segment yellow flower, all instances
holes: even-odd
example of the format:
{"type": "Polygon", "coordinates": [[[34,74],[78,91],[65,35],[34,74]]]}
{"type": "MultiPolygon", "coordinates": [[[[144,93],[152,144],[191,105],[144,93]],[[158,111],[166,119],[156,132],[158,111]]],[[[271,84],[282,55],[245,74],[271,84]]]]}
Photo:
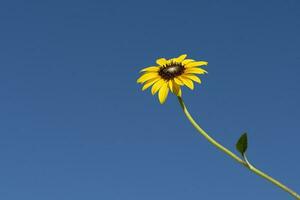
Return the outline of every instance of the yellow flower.
{"type": "Polygon", "coordinates": [[[173,92],[177,96],[181,96],[182,94],[181,90],[181,86],[186,86],[192,90],[194,89],[193,81],[198,83],[202,82],[196,74],[204,74],[208,72],[200,67],[208,64],[208,62],[204,61],[196,61],[192,59],[186,59],[187,55],[183,54],[176,58],[173,58],[168,60],[164,58],[160,58],[156,60],[157,65],[148,67],[141,70],[142,75],[138,78],[137,83],[144,84],[142,88],[143,91],[152,86],[151,91],[154,96],[158,91],[158,97],[161,104],[162,104],[166,101],[169,91],[173,92]]]}

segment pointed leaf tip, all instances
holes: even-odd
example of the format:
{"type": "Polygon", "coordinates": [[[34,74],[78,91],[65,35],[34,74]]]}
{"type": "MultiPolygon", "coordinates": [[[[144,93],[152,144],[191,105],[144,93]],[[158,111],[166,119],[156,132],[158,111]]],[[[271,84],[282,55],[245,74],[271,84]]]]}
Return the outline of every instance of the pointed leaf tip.
{"type": "Polygon", "coordinates": [[[248,143],[247,133],[244,133],[244,135],[243,133],[236,144],[236,147],[238,151],[242,154],[243,157],[246,151],[247,151],[248,143]]]}

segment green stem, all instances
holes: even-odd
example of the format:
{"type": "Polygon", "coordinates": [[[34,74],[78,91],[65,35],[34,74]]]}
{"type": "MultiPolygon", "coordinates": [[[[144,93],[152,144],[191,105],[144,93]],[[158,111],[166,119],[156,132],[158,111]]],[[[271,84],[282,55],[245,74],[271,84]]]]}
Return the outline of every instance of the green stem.
{"type": "Polygon", "coordinates": [[[243,160],[238,156],[228,149],[222,145],[214,139],[199,126],[192,117],[186,107],[181,97],[178,97],[179,102],[184,113],[190,122],[199,133],[203,136],[212,144],[220,150],[222,151],[228,155],[236,161],[244,166],[251,171],[269,181],[283,190],[287,192],[295,198],[295,199],[300,200],[300,195],[277,180],[256,168],[247,161],[243,160]]]}

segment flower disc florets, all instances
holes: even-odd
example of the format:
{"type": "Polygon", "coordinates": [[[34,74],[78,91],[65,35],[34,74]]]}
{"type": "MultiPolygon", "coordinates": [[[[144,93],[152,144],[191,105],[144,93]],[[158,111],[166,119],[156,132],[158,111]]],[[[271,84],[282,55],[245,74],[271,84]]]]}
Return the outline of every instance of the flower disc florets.
{"type": "Polygon", "coordinates": [[[178,76],[179,76],[184,73],[184,67],[181,63],[171,62],[170,64],[166,64],[166,65],[160,68],[159,72],[158,72],[161,77],[166,80],[170,80],[178,76]]]}

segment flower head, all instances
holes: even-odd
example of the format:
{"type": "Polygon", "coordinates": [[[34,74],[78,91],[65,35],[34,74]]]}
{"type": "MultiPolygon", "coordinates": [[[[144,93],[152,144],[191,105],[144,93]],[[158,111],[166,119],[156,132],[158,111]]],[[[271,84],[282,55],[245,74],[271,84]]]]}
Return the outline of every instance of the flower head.
{"type": "Polygon", "coordinates": [[[194,89],[193,81],[198,83],[202,82],[196,74],[204,74],[208,72],[200,67],[209,64],[205,61],[196,61],[192,59],[186,59],[187,55],[183,54],[176,58],[173,58],[168,60],[164,58],[160,58],[156,60],[157,65],[148,67],[141,70],[142,75],[138,78],[137,83],[144,84],[142,90],[145,90],[151,86],[152,86],[151,91],[154,96],[158,91],[158,97],[161,104],[162,104],[166,101],[169,91],[173,92],[177,96],[181,96],[182,94],[181,90],[181,86],[186,86],[192,90],[194,89]]]}

